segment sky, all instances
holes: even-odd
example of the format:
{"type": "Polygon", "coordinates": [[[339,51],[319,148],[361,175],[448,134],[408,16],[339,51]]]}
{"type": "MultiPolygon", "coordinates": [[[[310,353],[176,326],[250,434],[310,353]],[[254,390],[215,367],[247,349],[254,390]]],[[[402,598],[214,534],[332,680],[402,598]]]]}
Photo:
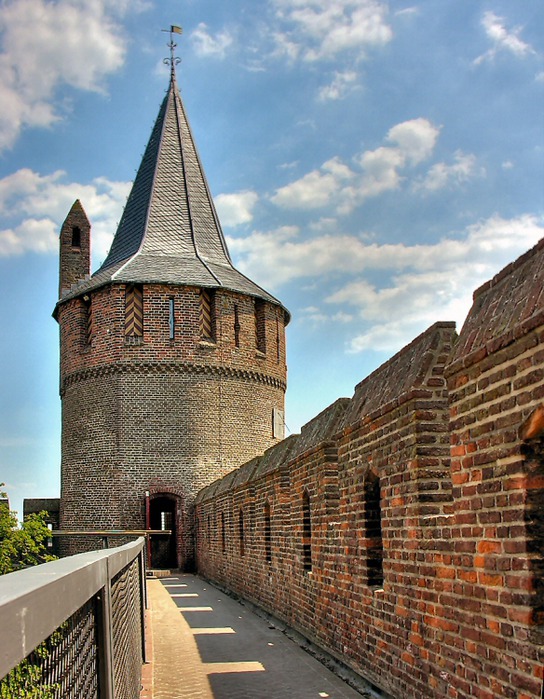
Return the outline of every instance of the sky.
{"type": "Polygon", "coordinates": [[[543,0],[391,0],[69,0],[0,0],[0,473],[14,509],[21,511],[23,497],[59,497],[61,404],[58,394],[58,326],[51,316],[58,295],[58,233],[74,200],[80,199],[93,225],[93,270],[104,260],[168,84],[168,34],[160,31],[175,23],[184,29],[177,36],[178,84],[236,268],[278,297],[293,315],[288,330],[287,429],[293,433],[337,398],[352,395],[356,384],[436,321],[456,321],[459,330],[471,305],[472,291],[544,237],[544,9],[543,0]]]}

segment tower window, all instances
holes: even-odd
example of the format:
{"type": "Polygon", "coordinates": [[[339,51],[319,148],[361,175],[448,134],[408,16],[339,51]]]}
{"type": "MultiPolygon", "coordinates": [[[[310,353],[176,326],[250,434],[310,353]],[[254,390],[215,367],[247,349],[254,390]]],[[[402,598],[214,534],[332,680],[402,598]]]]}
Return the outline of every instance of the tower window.
{"type": "Polygon", "coordinates": [[[264,508],[264,537],[265,559],[267,563],[270,563],[272,559],[271,546],[271,517],[270,504],[266,501],[264,508]]]}
{"type": "Polygon", "coordinates": [[[265,311],[265,302],[261,299],[255,299],[255,320],[256,342],[256,349],[261,352],[266,352],[266,334],[265,311]]]}
{"type": "Polygon", "coordinates": [[[175,337],[175,301],[174,297],[169,297],[169,337],[172,341],[175,337]]]}
{"type": "Polygon", "coordinates": [[[239,314],[239,310],[238,305],[234,304],[234,330],[235,346],[240,348],[240,329],[239,314]]]}
{"type": "Polygon", "coordinates": [[[71,246],[76,248],[80,248],[81,246],[81,231],[80,227],[76,226],[73,226],[71,232],[71,246]]]}
{"type": "Polygon", "coordinates": [[[200,289],[200,315],[199,319],[200,325],[200,335],[201,339],[215,342],[215,296],[214,292],[206,289],[200,289]]]}
{"type": "Polygon", "coordinates": [[[125,337],[143,337],[143,288],[139,285],[132,285],[126,287],[125,322],[125,337]]]}
{"type": "Polygon", "coordinates": [[[369,472],[365,479],[363,491],[364,497],[364,531],[367,542],[366,546],[367,558],[367,582],[369,586],[374,586],[378,587],[383,585],[383,548],[381,518],[380,489],[380,480],[378,476],[371,472],[369,472]]]}
{"type": "Polygon", "coordinates": [[[308,572],[312,570],[312,537],[311,522],[310,499],[308,492],[304,490],[302,505],[302,535],[303,557],[303,569],[308,572]]]}
{"type": "Polygon", "coordinates": [[[244,556],[245,552],[245,545],[244,534],[245,536],[244,527],[244,516],[243,511],[244,510],[240,509],[239,514],[239,528],[240,550],[240,556],[244,556]]]}

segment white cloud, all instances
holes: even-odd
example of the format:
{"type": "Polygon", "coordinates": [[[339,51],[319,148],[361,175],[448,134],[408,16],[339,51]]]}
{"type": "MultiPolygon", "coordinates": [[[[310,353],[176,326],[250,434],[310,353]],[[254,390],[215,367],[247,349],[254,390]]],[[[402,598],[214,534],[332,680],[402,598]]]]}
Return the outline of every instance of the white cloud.
{"type": "Polygon", "coordinates": [[[277,205],[283,208],[302,209],[311,209],[329,206],[335,197],[337,197],[345,181],[351,179],[354,173],[337,158],[323,164],[320,170],[315,170],[307,174],[297,181],[278,189],[270,199],[277,205]]]}
{"type": "MultiPolygon", "coordinates": [[[[425,177],[415,183],[414,188],[429,191],[435,191],[439,189],[443,189],[451,185],[457,186],[465,182],[479,174],[483,175],[483,169],[477,170],[476,163],[476,157],[472,154],[465,154],[460,151],[456,151],[454,155],[454,162],[449,165],[443,162],[434,164],[429,170],[425,177]]],[[[505,163],[502,167],[506,167],[505,163]]]]}
{"type": "Polygon", "coordinates": [[[126,182],[114,182],[104,178],[97,178],[88,184],[65,181],[65,172],[58,171],[48,175],[42,175],[29,169],[22,169],[0,180],[0,213],[6,221],[12,219],[15,223],[0,230],[0,256],[4,257],[23,254],[28,252],[41,253],[57,252],[58,246],[58,235],[63,221],[75,200],[80,199],[92,225],[92,237],[93,255],[96,260],[103,259],[110,245],[124,206],[131,184],[126,182]]]}
{"type": "Polygon", "coordinates": [[[271,288],[302,280],[320,280],[312,293],[313,308],[311,318],[323,320],[324,313],[330,320],[338,321],[347,316],[356,318],[348,348],[352,353],[368,349],[396,351],[436,320],[454,320],[461,324],[471,304],[473,291],[544,236],[544,221],[531,214],[508,220],[495,216],[469,226],[466,230],[429,245],[385,244],[366,244],[362,238],[350,235],[323,235],[303,240],[297,228],[285,228],[267,233],[257,232],[246,238],[229,240],[229,244],[240,270],[271,288]],[[379,283],[371,281],[379,271],[379,283]]]}
{"type": "Polygon", "coordinates": [[[226,226],[236,226],[250,222],[253,218],[253,210],[258,200],[258,195],[252,191],[247,190],[229,194],[219,194],[214,200],[216,205],[221,223],[226,226]]]}
{"type": "Polygon", "coordinates": [[[318,95],[318,101],[337,100],[345,98],[352,90],[356,88],[358,75],[355,71],[345,71],[341,72],[337,71],[331,83],[320,88],[318,95]]]}
{"type": "Polygon", "coordinates": [[[65,85],[82,90],[99,92],[104,90],[104,78],[110,73],[119,69],[123,63],[126,49],[126,40],[117,19],[130,7],[131,11],[140,11],[145,7],[144,3],[110,0],[95,0],[83,3],[72,0],[58,0],[54,3],[43,0],[4,0],[0,17],[0,102],[2,106],[0,117],[0,150],[12,146],[24,127],[49,127],[62,116],[57,104],[59,87],[65,85]]]}
{"type": "Polygon", "coordinates": [[[475,59],[474,64],[478,65],[487,60],[493,60],[499,52],[507,52],[519,58],[521,58],[535,53],[534,49],[519,37],[523,27],[516,27],[510,30],[507,29],[504,18],[497,16],[493,11],[488,11],[484,13],[481,22],[487,37],[492,44],[492,48],[475,59]]]}
{"type": "Polygon", "coordinates": [[[398,144],[398,148],[403,158],[409,161],[413,164],[417,164],[431,156],[439,134],[439,129],[426,119],[421,117],[398,124],[390,129],[387,136],[387,141],[398,144]]]}
{"type": "Polygon", "coordinates": [[[410,17],[415,16],[420,14],[420,9],[416,6],[411,6],[413,7],[408,7],[394,12],[395,16],[403,16],[410,17]]]}
{"type": "Polygon", "coordinates": [[[282,208],[310,210],[325,207],[333,207],[337,214],[348,214],[366,199],[400,187],[402,170],[410,166],[414,166],[431,156],[439,134],[439,128],[424,118],[418,118],[398,124],[390,129],[386,137],[386,141],[395,145],[391,146],[382,146],[372,151],[366,151],[354,158],[355,164],[359,166],[359,172],[354,171],[336,157],[323,164],[319,170],[314,170],[301,178],[277,190],[271,197],[271,201],[282,208]]]}
{"type": "Polygon", "coordinates": [[[233,43],[233,37],[231,33],[225,30],[219,32],[214,35],[209,33],[207,25],[202,22],[198,26],[190,35],[191,41],[197,55],[205,57],[211,56],[219,58],[224,58],[228,49],[233,43]]]}
{"type": "Polygon", "coordinates": [[[369,48],[383,46],[391,40],[392,32],[386,21],[387,11],[387,4],[378,0],[274,0],[273,5],[276,10],[276,17],[280,22],[282,29],[274,34],[277,52],[293,60],[300,57],[307,62],[333,58],[343,52],[352,51],[361,59],[369,48]]]}

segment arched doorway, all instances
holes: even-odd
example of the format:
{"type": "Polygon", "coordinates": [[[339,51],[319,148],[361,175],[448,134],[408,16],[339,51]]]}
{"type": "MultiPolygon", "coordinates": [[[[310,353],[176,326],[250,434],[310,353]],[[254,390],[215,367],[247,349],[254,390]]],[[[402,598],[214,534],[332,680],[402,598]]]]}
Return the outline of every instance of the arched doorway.
{"type": "Polygon", "coordinates": [[[178,516],[177,507],[178,497],[166,494],[157,494],[150,499],[149,506],[149,518],[148,525],[149,529],[165,531],[170,530],[171,534],[154,534],[150,536],[150,568],[160,569],[177,568],[178,566],[176,545],[178,532],[177,528],[178,516]]]}

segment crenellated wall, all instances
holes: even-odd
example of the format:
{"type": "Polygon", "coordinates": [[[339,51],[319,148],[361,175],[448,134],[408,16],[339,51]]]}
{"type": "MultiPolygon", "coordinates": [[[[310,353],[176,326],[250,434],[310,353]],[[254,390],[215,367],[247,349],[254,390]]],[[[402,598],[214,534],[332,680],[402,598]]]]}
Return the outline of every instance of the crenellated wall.
{"type": "Polygon", "coordinates": [[[544,543],[544,402],[544,246],[542,242],[474,293],[474,305],[458,338],[453,323],[436,323],[356,387],[353,399],[340,399],[292,436],[203,490],[196,497],[199,572],[266,609],[331,653],[375,685],[398,699],[493,698],[541,699],[542,693],[542,623],[544,619],[543,551],[544,543]]]}

